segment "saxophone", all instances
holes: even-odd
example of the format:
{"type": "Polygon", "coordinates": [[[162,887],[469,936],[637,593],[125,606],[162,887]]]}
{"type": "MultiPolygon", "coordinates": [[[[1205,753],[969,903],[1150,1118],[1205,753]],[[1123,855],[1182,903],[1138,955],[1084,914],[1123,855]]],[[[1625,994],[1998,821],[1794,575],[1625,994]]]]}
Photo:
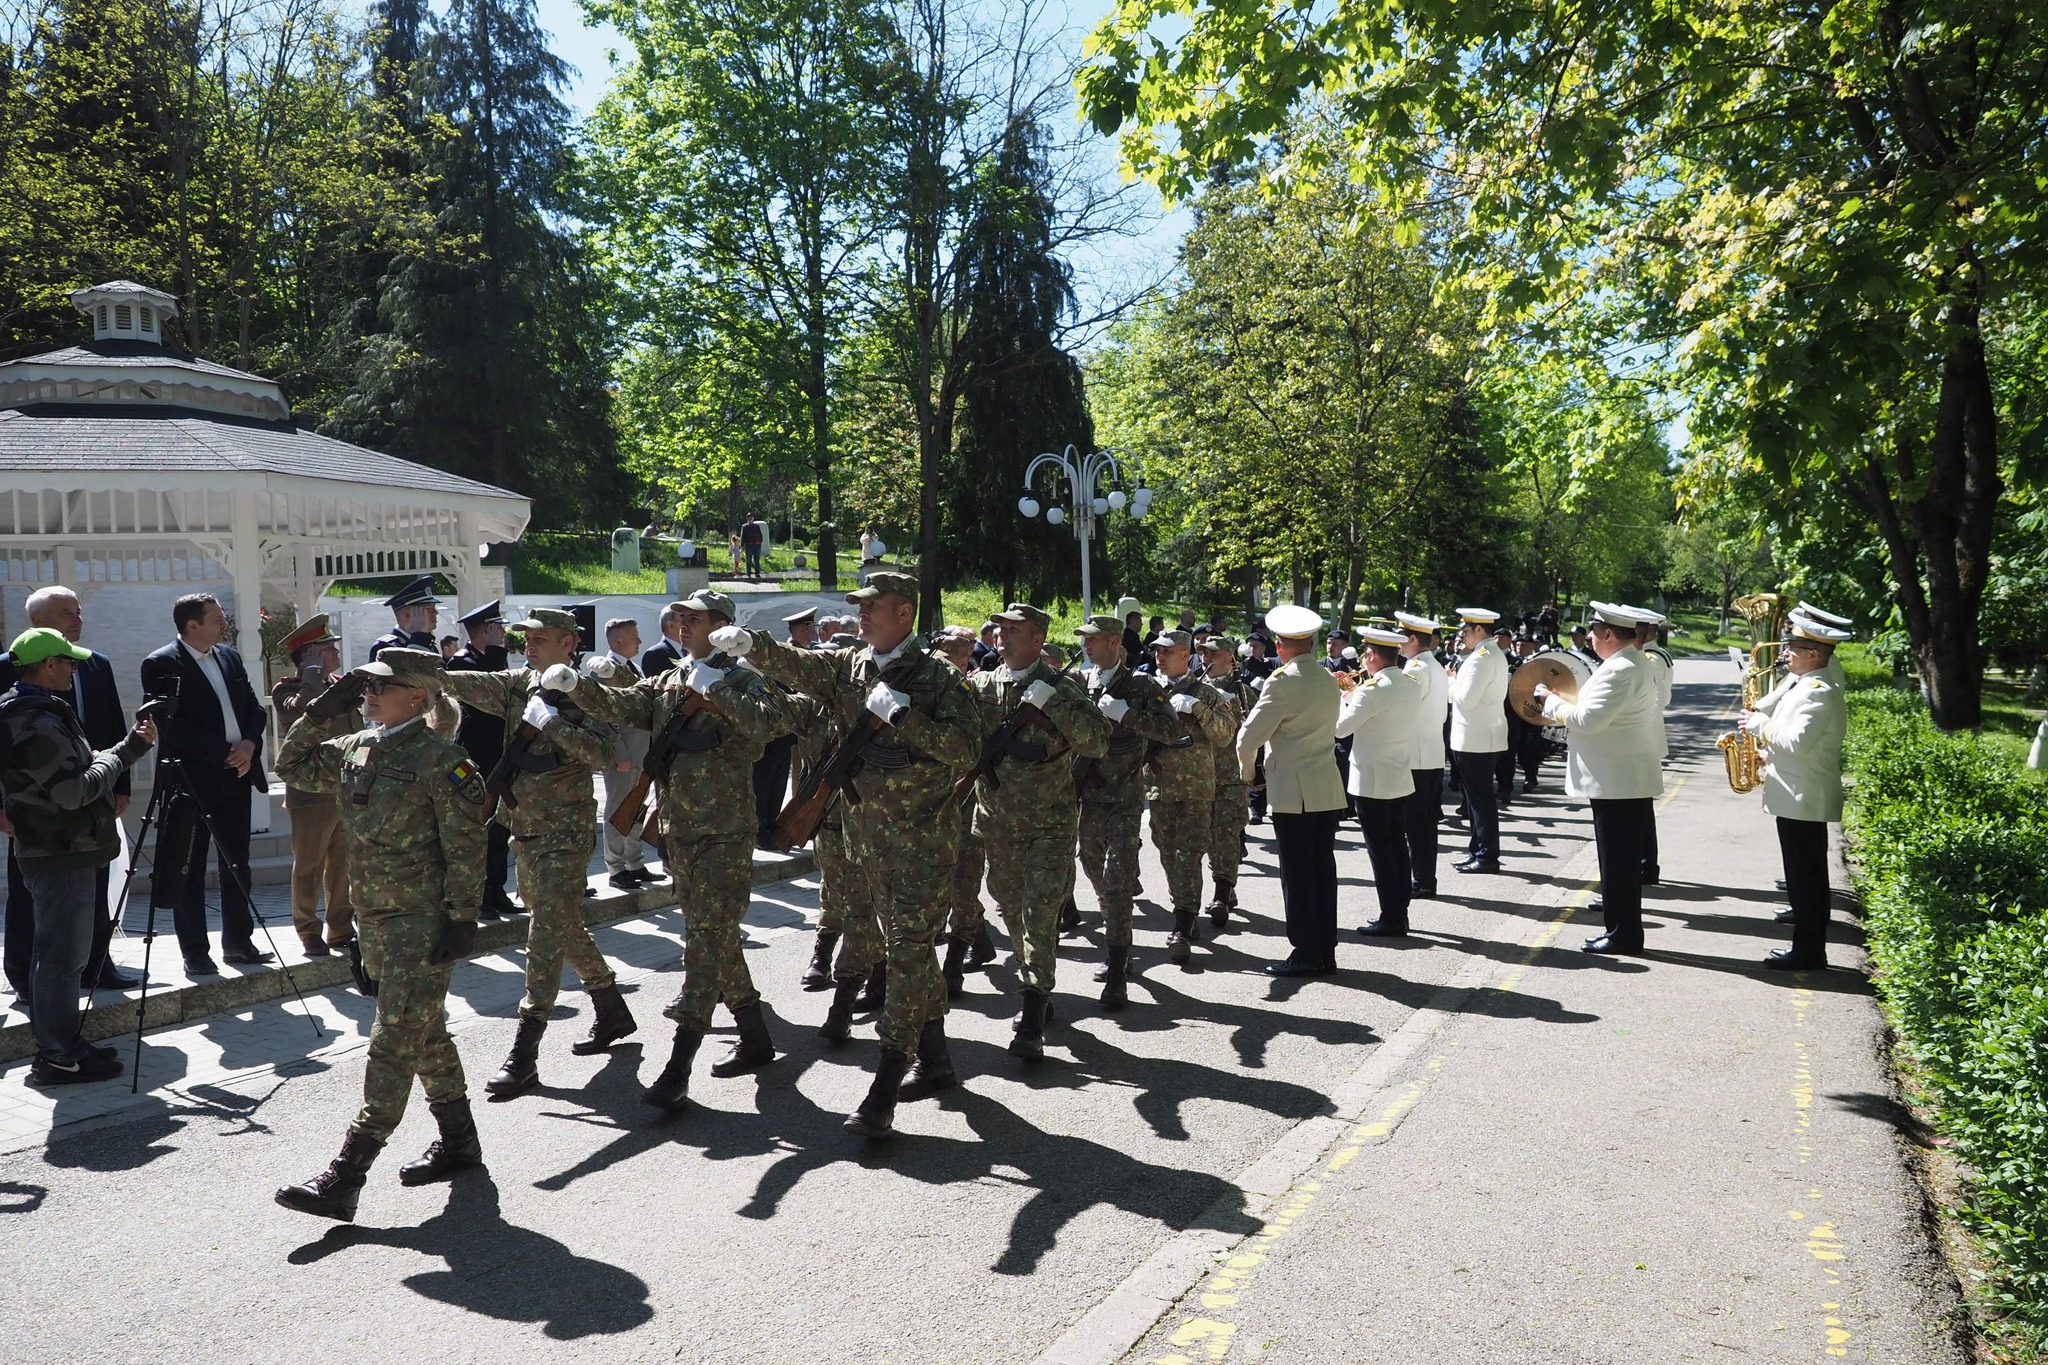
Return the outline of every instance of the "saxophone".
{"type": "Polygon", "coordinates": [[[1752,791],[1761,784],[1764,764],[1760,744],[1747,729],[1739,727],[1722,735],[1717,741],[1717,746],[1723,753],[1729,785],[1738,794],[1752,791]]]}

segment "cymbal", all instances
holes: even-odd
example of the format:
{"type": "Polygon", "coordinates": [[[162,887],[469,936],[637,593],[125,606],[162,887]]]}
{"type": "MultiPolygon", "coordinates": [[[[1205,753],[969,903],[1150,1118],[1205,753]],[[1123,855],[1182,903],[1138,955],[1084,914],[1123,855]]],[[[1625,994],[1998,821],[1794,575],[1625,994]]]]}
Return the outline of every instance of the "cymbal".
{"type": "Polygon", "coordinates": [[[1561,651],[1546,651],[1523,661],[1516,669],[1510,681],[1507,700],[1528,724],[1542,726],[1549,723],[1544,717],[1542,703],[1534,694],[1539,684],[1568,700],[1576,698],[1582,679],[1561,651]]]}

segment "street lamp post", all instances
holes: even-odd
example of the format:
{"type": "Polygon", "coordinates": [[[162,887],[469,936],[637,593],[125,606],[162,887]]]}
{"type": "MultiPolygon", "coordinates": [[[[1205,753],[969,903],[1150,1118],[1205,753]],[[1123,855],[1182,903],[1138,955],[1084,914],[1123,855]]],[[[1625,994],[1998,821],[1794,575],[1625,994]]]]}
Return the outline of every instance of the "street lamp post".
{"type": "Polygon", "coordinates": [[[1017,505],[1021,515],[1028,519],[1037,517],[1042,509],[1049,525],[1059,525],[1070,519],[1080,548],[1082,606],[1084,617],[1092,612],[1092,576],[1090,548],[1098,518],[1122,510],[1141,521],[1148,513],[1154,496],[1130,452],[1104,448],[1083,456],[1069,443],[1062,453],[1041,453],[1030,462],[1024,474],[1024,492],[1017,505]],[[1039,470],[1049,467],[1055,472],[1050,485],[1051,506],[1043,508],[1032,487],[1039,470]],[[1071,513],[1058,504],[1060,475],[1065,477],[1066,491],[1073,505],[1071,513]]]}

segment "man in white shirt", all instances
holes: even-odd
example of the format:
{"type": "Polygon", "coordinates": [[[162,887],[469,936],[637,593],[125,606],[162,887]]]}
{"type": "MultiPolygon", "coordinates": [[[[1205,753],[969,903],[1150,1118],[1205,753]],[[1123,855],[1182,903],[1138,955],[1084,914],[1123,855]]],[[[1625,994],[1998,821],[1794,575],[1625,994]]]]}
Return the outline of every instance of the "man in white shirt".
{"type": "MultiPolygon", "coordinates": [[[[1659,631],[1667,619],[1664,615],[1648,608],[1634,607],[1638,620],[1635,633],[1636,644],[1654,681],[1658,698],[1657,735],[1660,762],[1668,757],[1670,751],[1665,719],[1674,692],[1674,667],[1672,658],[1658,641],[1659,631]]],[[[1660,858],[1654,806],[1646,830],[1641,883],[1646,886],[1656,885],[1661,879],[1660,858]]]]}
{"type": "Polygon", "coordinates": [[[1491,637],[1500,613],[1488,608],[1460,607],[1458,643],[1462,652],[1447,687],[1452,721],[1450,748],[1459,779],[1469,826],[1468,856],[1452,866],[1459,872],[1499,873],[1500,822],[1495,770],[1498,756],[1508,748],[1505,701],[1509,678],[1507,659],[1491,637]]]}
{"type": "Polygon", "coordinates": [[[1405,633],[1368,626],[1360,631],[1367,680],[1343,696],[1334,734],[1353,739],[1347,786],[1364,835],[1373,871],[1380,916],[1357,931],[1365,937],[1397,937],[1407,934],[1412,878],[1405,828],[1406,807],[1415,787],[1411,766],[1415,729],[1424,698],[1422,685],[1401,670],[1401,650],[1408,638],[1405,633]]]}
{"type": "Polygon", "coordinates": [[[1404,829],[1415,897],[1428,898],[1436,896],[1442,789],[1446,757],[1445,728],[1449,710],[1449,676],[1435,655],[1436,633],[1442,626],[1432,619],[1404,612],[1393,613],[1405,637],[1400,651],[1407,660],[1402,671],[1417,682],[1422,691],[1409,761],[1414,789],[1406,803],[1404,829]]]}
{"type": "Polygon", "coordinates": [[[1790,685],[1769,713],[1745,712],[1739,721],[1764,746],[1766,758],[1763,791],[1764,808],[1776,818],[1793,926],[1792,945],[1769,953],[1766,966],[1786,970],[1825,970],[1831,895],[1827,867],[1827,826],[1842,817],[1842,748],[1846,733],[1846,692],[1826,676],[1837,644],[1849,638],[1849,632],[1794,613],[1788,618],[1786,641],[1790,685]]]}

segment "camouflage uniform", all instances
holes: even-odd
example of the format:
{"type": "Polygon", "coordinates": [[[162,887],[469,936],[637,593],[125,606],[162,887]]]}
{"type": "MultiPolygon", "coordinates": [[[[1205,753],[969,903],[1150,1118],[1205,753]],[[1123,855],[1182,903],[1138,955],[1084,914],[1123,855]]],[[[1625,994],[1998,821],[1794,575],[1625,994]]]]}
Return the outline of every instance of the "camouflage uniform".
{"type": "Polygon", "coordinates": [[[984,929],[986,912],[981,893],[987,862],[985,841],[976,826],[976,802],[968,801],[959,806],[959,843],[953,867],[950,910],[944,937],[950,942],[971,945],[984,929]]]}
{"type": "MultiPolygon", "coordinates": [[[[812,844],[820,882],[819,933],[839,935],[833,978],[840,980],[864,979],[882,962],[885,949],[881,922],[864,877],[858,875],[850,855],[840,801],[834,800],[828,807],[812,844]]],[[[789,705],[797,736],[796,760],[800,783],[823,761],[826,751],[844,732],[836,711],[806,693],[791,691],[789,705]]]]}
{"type": "Polygon", "coordinates": [[[1075,762],[1079,792],[1079,862],[1090,880],[1102,910],[1107,946],[1126,949],[1131,945],[1133,904],[1139,889],[1139,863],[1148,751],[1155,745],[1170,743],[1180,735],[1178,718],[1167,705],[1157,679],[1117,666],[1109,670],[1089,669],[1087,689],[1098,710],[1104,697],[1113,697],[1131,708],[1122,718],[1112,723],[1103,756],[1075,762]]]}
{"type": "MultiPolygon", "coordinates": [[[[311,791],[286,783],[284,805],[290,817],[291,871],[291,912],[295,930],[310,948],[322,940],[320,901],[323,885],[326,896],[325,942],[336,946],[354,937],[354,918],[344,828],[335,798],[329,793],[311,791]]],[[[290,675],[274,684],[271,696],[280,727],[287,730],[303,716],[302,680],[290,675]]],[[[361,730],[363,722],[359,711],[350,712],[344,730],[361,730]]]]}
{"type": "Polygon", "coordinates": [[[1152,836],[1163,862],[1178,932],[1187,933],[1201,902],[1201,862],[1211,845],[1219,750],[1232,742],[1236,732],[1227,699],[1191,671],[1174,680],[1162,679],[1169,707],[1176,696],[1193,697],[1193,709],[1185,714],[1175,711],[1179,735],[1193,741],[1185,746],[1167,746],[1154,751],[1149,766],[1148,795],[1151,801],[1152,836]]]}
{"type": "Polygon", "coordinates": [[[383,732],[375,728],[349,734],[357,719],[346,715],[326,721],[301,718],[286,734],[275,768],[291,788],[337,797],[353,875],[364,969],[379,984],[364,1080],[364,1100],[351,1131],[381,1144],[399,1124],[416,1075],[432,1106],[466,1099],[466,1083],[458,1053],[446,1026],[445,1000],[453,968],[430,961],[449,922],[477,920],[476,885],[481,881],[485,847],[483,775],[460,747],[433,733],[422,717],[383,732]]]}
{"type": "MultiPolygon", "coordinates": [[[[563,963],[575,967],[586,992],[611,987],[617,979],[594,942],[584,917],[585,890],[597,809],[592,773],[611,761],[617,739],[615,727],[571,705],[549,717],[531,748],[532,763],[554,765],[543,770],[516,769],[510,789],[518,804],[501,800],[494,817],[511,831],[520,892],[529,913],[525,995],[519,1010],[521,1018],[546,1022],[559,994],[563,963]]],[[[446,692],[461,703],[507,719],[507,748],[519,743],[515,735],[528,701],[540,693],[540,671],[523,667],[497,672],[453,672],[442,677],[446,692]]]]}
{"type": "MultiPolygon", "coordinates": [[[[1219,749],[1217,760],[1217,784],[1212,813],[1210,855],[1211,875],[1216,887],[1209,913],[1220,923],[1235,902],[1234,889],[1245,850],[1245,836],[1248,820],[1248,788],[1234,757],[1225,757],[1219,749]]],[[[1254,703],[1256,697],[1242,673],[1234,672],[1207,680],[1228,704],[1232,736],[1254,703]]]]}

